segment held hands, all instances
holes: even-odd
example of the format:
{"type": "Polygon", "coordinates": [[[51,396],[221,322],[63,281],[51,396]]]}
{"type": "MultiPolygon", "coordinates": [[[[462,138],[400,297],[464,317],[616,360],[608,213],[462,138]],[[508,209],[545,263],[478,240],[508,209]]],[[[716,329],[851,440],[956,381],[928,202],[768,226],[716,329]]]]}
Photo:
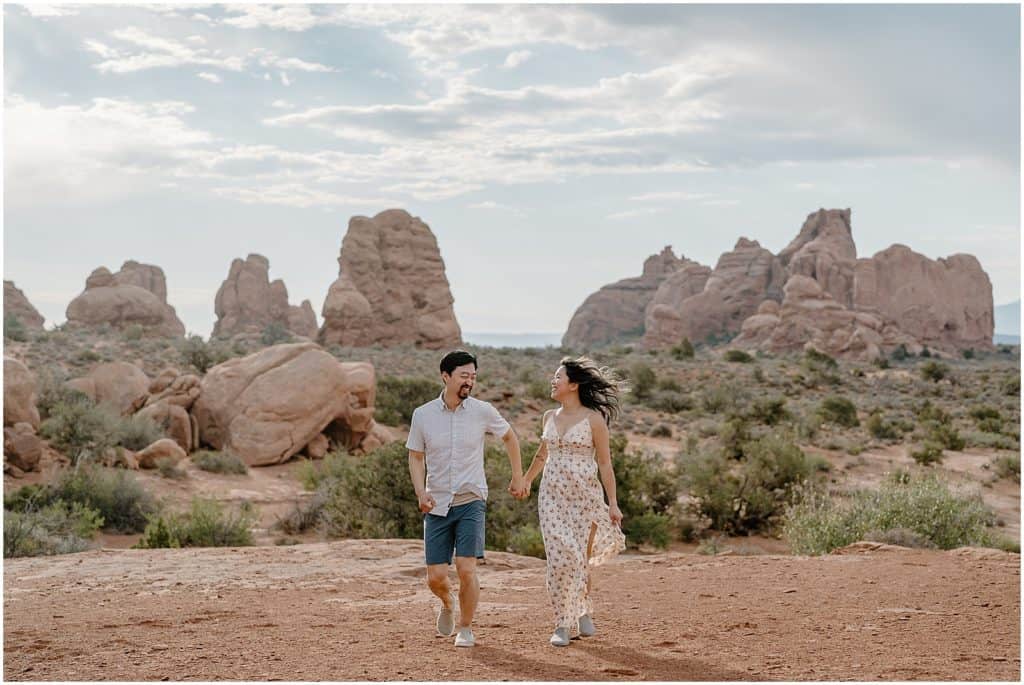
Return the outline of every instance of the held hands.
{"type": "Polygon", "coordinates": [[[527,481],[521,476],[519,477],[514,477],[512,480],[508,490],[516,499],[525,499],[529,497],[531,485],[529,481],[527,481]]]}
{"type": "Polygon", "coordinates": [[[616,526],[621,526],[623,516],[619,508],[615,503],[609,507],[609,512],[611,523],[616,526]]]}
{"type": "Polygon", "coordinates": [[[425,492],[418,496],[418,500],[419,508],[422,513],[428,513],[435,507],[436,503],[433,497],[425,492]]]}

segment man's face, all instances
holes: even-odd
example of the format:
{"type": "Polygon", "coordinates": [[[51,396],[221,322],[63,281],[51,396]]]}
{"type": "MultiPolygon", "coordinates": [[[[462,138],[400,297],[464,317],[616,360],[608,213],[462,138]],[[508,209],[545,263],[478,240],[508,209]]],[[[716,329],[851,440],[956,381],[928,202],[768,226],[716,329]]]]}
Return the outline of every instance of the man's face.
{"type": "Polygon", "coordinates": [[[447,392],[456,394],[462,400],[466,399],[470,394],[475,383],[477,372],[474,364],[469,363],[455,368],[451,375],[442,373],[442,379],[445,384],[447,392]]]}

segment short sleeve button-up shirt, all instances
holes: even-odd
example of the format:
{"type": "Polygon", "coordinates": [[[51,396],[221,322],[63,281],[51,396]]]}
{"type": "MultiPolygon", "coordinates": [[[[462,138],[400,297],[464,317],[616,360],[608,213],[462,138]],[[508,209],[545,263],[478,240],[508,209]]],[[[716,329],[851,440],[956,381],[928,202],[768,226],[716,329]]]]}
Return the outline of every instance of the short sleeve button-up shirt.
{"type": "Polygon", "coordinates": [[[469,396],[453,411],[444,404],[443,393],[439,397],[417,408],[413,414],[406,448],[426,453],[426,490],[434,499],[436,504],[431,514],[446,516],[456,493],[473,493],[486,500],[488,491],[484,469],[484,437],[486,432],[502,438],[511,426],[490,403],[469,396]]]}

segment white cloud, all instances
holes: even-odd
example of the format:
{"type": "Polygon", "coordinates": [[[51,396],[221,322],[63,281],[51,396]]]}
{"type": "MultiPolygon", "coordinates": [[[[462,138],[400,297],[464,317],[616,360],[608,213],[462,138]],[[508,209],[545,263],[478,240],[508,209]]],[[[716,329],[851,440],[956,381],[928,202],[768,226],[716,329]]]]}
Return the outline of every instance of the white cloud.
{"type": "Polygon", "coordinates": [[[71,6],[65,5],[56,5],[33,3],[21,5],[19,6],[31,16],[38,18],[52,18],[66,16],[73,16],[78,15],[78,11],[71,6]]]}
{"type": "Polygon", "coordinates": [[[660,207],[650,207],[646,208],[643,208],[618,212],[607,216],[608,219],[613,220],[620,220],[652,215],[660,213],[664,211],[664,208],[660,207]]]}
{"type": "Polygon", "coordinates": [[[208,72],[200,72],[196,75],[202,79],[210,82],[216,84],[222,83],[221,77],[216,74],[208,72]]]}
{"type": "Polygon", "coordinates": [[[372,208],[396,204],[393,198],[381,197],[362,197],[346,195],[315,189],[299,183],[280,183],[259,187],[218,187],[213,189],[215,194],[247,204],[267,204],[303,208],[322,208],[342,206],[367,211],[372,208]]]}
{"type": "Polygon", "coordinates": [[[308,5],[288,5],[275,7],[266,5],[231,5],[225,8],[226,12],[237,15],[223,20],[224,24],[246,29],[265,28],[279,29],[290,31],[304,31],[318,25],[322,20],[313,13],[308,5]]]}
{"type": "Polygon", "coordinates": [[[202,36],[198,35],[191,35],[187,36],[185,40],[192,43],[201,45],[206,43],[206,39],[202,36]]]}
{"type": "Polygon", "coordinates": [[[286,72],[280,72],[279,75],[281,82],[284,86],[290,86],[291,82],[286,72]]]}
{"type": "Polygon", "coordinates": [[[203,13],[194,13],[191,18],[194,20],[199,21],[206,23],[212,23],[213,19],[209,16],[203,13]]]}
{"type": "Polygon", "coordinates": [[[242,71],[245,60],[236,56],[222,57],[204,48],[193,48],[174,40],[152,35],[136,27],[130,27],[111,32],[111,37],[140,49],[142,52],[130,52],[126,49],[115,49],[94,41],[86,41],[87,48],[101,55],[105,60],[92,66],[102,73],[124,74],[155,68],[191,65],[212,66],[232,71],[242,71]]]}
{"type": "Polygon", "coordinates": [[[527,50],[513,51],[507,56],[502,67],[505,69],[514,69],[527,61],[532,55],[531,51],[527,50]]]}
{"type": "Polygon", "coordinates": [[[379,69],[373,69],[371,73],[374,76],[381,79],[398,81],[397,76],[389,72],[379,69]]]}
{"type": "Polygon", "coordinates": [[[797,182],[794,187],[798,190],[811,190],[815,188],[815,184],[811,182],[797,182]]]}
{"type": "Polygon", "coordinates": [[[706,193],[694,193],[682,191],[666,191],[664,192],[653,192],[636,195],[629,197],[630,200],[641,202],[656,201],[656,202],[676,200],[689,201],[705,199],[711,196],[706,193]]]}
{"type": "Polygon", "coordinates": [[[272,107],[280,109],[294,109],[295,105],[289,102],[284,100],[278,99],[279,100],[274,100],[271,104],[272,107]]]}
{"type": "Polygon", "coordinates": [[[731,207],[740,204],[738,200],[728,199],[713,199],[702,202],[702,204],[708,206],[727,207],[731,207]]]}

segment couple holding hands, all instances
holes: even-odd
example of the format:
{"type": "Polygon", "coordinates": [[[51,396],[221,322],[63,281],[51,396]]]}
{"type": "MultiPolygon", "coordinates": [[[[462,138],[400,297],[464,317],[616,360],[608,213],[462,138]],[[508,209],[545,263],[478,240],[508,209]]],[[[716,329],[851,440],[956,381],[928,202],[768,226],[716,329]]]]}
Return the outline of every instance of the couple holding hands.
{"type": "Polygon", "coordinates": [[[424,541],[428,587],[443,602],[436,621],[437,632],[445,637],[456,633],[455,646],[472,647],[475,643],[471,625],[480,594],[475,565],[484,552],[485,501],[488,491],[484,468],[484,434],[489,433],[502,439],[514,474],[509,490],[519,500],[528,498],[534,478],[544,470],[538,496],[539,518],[547,561],[546,584],[555,614],[555,627],[550,644],[567,647],[574,632],[587,637],[596,633],[590,596],[590,569],[625,549],[609,445],[609,423],[618,413],[618,385],[610,373],[587,358],[562,359],[551,381],[551,396],[561,407],[543,413],[540,447],[524,475],[518,441],[509,424],[490,403],[470,397],[476,379],[477,361],[473,354],[460,350],[446,354],[439,365],[444,389],[438,398],[415,409],[407,442],[410,473],[424,521],[424,541]],[[453,554],[459,579],[458,616],[448,574],[453,554]]]}

